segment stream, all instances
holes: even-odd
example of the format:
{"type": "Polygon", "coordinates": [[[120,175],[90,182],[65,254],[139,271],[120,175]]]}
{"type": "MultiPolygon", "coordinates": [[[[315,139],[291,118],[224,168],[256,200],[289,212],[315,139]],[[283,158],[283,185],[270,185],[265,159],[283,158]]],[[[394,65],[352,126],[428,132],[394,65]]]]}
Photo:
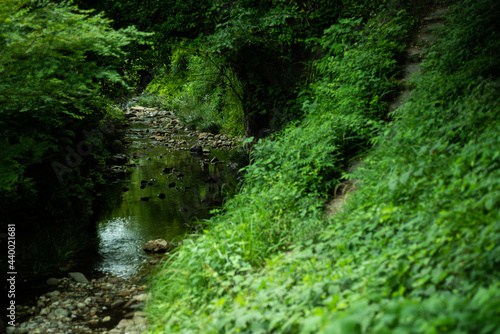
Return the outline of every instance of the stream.
{"type": "Polygon", "coordinates": [[[139,107],[135,107],[127,114],[130,126],[125,130],[125,140],[130,143],[126,150],[127,162],[121,166],[112,166],[119,176],[103,195],[107,200],[107,208],[97,223],[98,251],[100,256],[93,266],[94,271],[106,273],[125,278],[140,275],[149,268],[151,256],[144,252],[143,247],[148,240],[162,238],[169,242],[177,242],[182,240],[183,236],[200,227],[198,222],[209,217],[211,209],[221,205],[226,192],[234,189],[236,185],[237,165],[229,160],[234,142],[230,142],[227,137],[190,131],[182,127],[172,113],[139,107]],[[199,143],[205,152],[193,153],[188,149],[199,143]]]}
{"type": "MultiPolygon", "coordinates": [[[[85,274],[78,272],[50,278],[46,281],[30,288],[36,296],[19,302],[15,310],[17,325],[6,329],[8,334],[65,333],[104,333],[113,334],[140,333],[146,330],[149,324],[143,311],[148,295],[144,280],[161,259],[162,255],[149,255],[143,249],[148,240],[162,238],[171,243],[179,243],[188,235],[199,230],[203,224],[203,220],[209,218],[211,209],[222,206],[224,198],[236,190],[239,165],[230,159],[238,142],[225,136],[192,131],[183,127],[173,112],[136,106],[126,110],[127,126],[120,130],[124,138],[113,143],[124,151],[112,156],[108,184],[100,195],[105,204],[96,225],[98,256],[89,256],[89,262],[82,270],[85,274]]],[[[0,322],[0,334],[5,326],[0,322]]]]}

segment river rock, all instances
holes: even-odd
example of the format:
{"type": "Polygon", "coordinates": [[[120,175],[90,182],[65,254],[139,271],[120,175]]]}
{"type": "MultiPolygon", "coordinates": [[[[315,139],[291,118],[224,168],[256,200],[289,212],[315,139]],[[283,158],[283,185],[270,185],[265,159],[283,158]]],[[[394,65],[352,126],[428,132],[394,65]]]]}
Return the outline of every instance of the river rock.
{"type": "Polygon", "coordinates": [[[134,106],[130,108],[130,111],[133,112],[142,112],[146,109],[144,107],[138,106],[134,106]]]}
{"type": "Polygon", "coordinates": [[[56,278],[50,278],[46,281],[47,285],[53,286],[57,286],[59,284],[59,280],[56,278]]]}
{"type": "Polygon", "coordinates": [[[133,300],[137,302],[145,302],[148,298],[149,297],[148,294],[144,293],[142,294],[140,294],[133,297],[133,300]]]}
{"type": "Polygon", "coordinates": [[[85,284],[89,283],[88,279],[81,273],[79,272],[70,272],[68,275],[74,280],[79,283],[85,284]]]}
{"type": "Polygon", "coordinates": [[[116,308],[124,304],[125,304],[126,301],[122,298],[120,298],[118,299],[109,306],[112,308],[116,308]]]}
{"type": "Polygon", "coordinates": [[[126,155],[124,154],[116,154],[111,157],[111,161],[115,164],[119,165],[123,165],[126,164],[128,159],[126,155]]]}
{"type": "Polygon", "coordinates": [[[203,150],[201,146],[199,145],[193,145],[190,149],[190,153],[193,154],[202,154],[203,152],[203,150]]]}
{"type": "Polygon", "coordinates": [[[149,240],[144,247],[144,251],[154,253],[163,253],[167,251],[170,247],[169,243],[165,240],[161,238],[153,240],[149,240]]]}
{"type": "Polygon", "coordinates": [[[53,312],[54,316],[58,318],[62,318],[67,317],[70,313],[69,311],[63,308],[58,308],[54,311],[53,312]]]}

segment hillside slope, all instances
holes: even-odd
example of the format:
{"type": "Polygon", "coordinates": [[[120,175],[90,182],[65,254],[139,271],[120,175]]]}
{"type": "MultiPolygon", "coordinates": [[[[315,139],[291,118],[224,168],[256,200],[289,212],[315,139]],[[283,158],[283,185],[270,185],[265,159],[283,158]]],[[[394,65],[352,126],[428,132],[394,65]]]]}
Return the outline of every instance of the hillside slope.
{"type": "Polygon", "coordinates": [[[188,332],[220,332],[381,333],[400,332],[409,333],[472,332],[493,333],[500,328],[500,277],[498,267],[500,256],[500,148],[499,97],[500,51],[499,26],[500,4],[494,0],[462,1],[454,6],[444,28],[438,31],[440,38],[427,53],[422,65],[422,75],[413,82],[413,94],[390,123],[385,121],[383,96],[394,87],[395,56],[400,52],[409,27],[404,13],[381,13],[367,22],[359,30],[360,20],[344,20],[326,31],[321,43],[327,55],[316,64],[320,75],[313,87],[310,102],[304,105],[307,115],[303,121],[290,126],[272,141],[263,141],[257,147],[253,164],[246,169],[246,182],[242,189],[211,222],[213,226],[207,233],[186,242],[175,257],[156,276],[148,309],[153,333],[188,332]],[[326,196],[339,182],[348,159],[363,153],[367,142],[377,147],[365,155],[363,167],[344,178],[357,178],[357,189],[339,214],[325,220],[323,205],[326,196]]]}

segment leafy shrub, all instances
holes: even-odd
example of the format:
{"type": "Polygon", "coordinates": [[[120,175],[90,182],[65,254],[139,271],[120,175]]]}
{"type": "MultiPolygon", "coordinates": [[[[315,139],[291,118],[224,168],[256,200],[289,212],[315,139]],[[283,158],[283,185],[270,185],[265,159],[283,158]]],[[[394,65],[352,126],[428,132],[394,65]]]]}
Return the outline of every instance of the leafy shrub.
{"type": "Polygon", "coordinates": [[[104,58],[108,57],[112,58],[124,55],[122,48],[134,40],[139,40],[146,36],[131,28],[115,31],[109,28],[110,21],[100,15],[90,16],[88,11],[81,11],[74,7],[41,1],[28,2],[20,0],[7,0],[0,4],[0,44],[3,48],[0,57],[0,71],[1,81],[0,90],[1,118],[0,125],[1,133],[0,137],[2,176],[0,180],[0,190],[9,190],[18,182],[22,182],[24,169],[33,164],[40,162],[44,153],[64,147],[67,139],[73,137],[77,127],[72,126],[75,122],[80,125],[84,124],[86,119],[95,121],[106,102],[100,90],[105,82],[123,82],[116,72],[102,67],[92,61],[85,61],[88,54],[96,54],[104,58]]]}

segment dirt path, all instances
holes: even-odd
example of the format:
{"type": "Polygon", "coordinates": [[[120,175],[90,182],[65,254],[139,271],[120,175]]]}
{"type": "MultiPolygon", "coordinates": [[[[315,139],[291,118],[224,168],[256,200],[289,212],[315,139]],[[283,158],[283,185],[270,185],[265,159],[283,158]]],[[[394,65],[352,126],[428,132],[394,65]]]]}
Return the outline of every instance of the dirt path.
{"type": "MultiPolygon", "coordinates": [[[[402,89],[399,95],[388,105],[388,112],[397,114],[404,106],[407,100],[411,97],[413,88],[412,85],[412,78],[421,74],[421,69],[420,65],[429,47],[439,37],[438,30],[445,24],[445,17],[449,12],[449,6],[442,5],[435,3],[429,14],[423,17],[420,28],[413,41],[406,50],[407,57],[405,63],[402,68],[402,76],[399,80],[402,89]]],[[[350,194],[356,190],[355,182],[349,181],[341,184],[335,189],[334,198],[326,205],[325,214],[326,218],[330,218],[341,210],[350,194]]],[[[349,168],[348,173],[353,173],[362,165],[362,161],[357,161],[349,168]]]]}

